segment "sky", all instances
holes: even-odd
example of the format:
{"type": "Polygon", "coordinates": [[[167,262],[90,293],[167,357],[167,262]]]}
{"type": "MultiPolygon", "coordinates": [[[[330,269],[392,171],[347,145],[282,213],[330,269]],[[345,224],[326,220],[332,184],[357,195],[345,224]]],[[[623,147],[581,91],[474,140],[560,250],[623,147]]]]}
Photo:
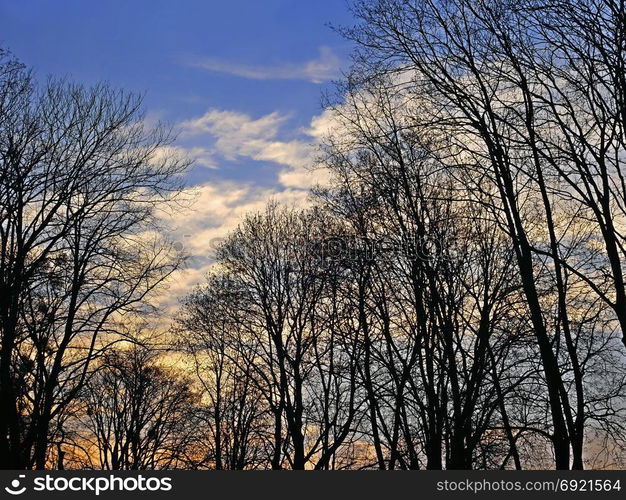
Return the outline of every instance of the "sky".
{"type": "Polygon", "coordinates": [[[246,212],[260,210],[270,198],[293,206],[304,205],[310,186],[323,180],[323,174],[311,170],[316,144],[326,129],[327,117],[321,106],[322,97],[348,67],[351,45],[329,26],[350,25],[351,17],[346,0],[102,0],[96,1],[0,0],[0,45],[8,48],[41,78],[51,75],[65,77],[88,85],[105,80],[114,86],[145,94],[146,120],[164,121],[175,128],[179,137],[172,147],[195,160],[184,182],[194,189],[196,201],[192,209],[177,213],[172,220],[173,238],[181,240],[191,257],[189,268],[174,281],[169,296],[177,300],[208,271],[215,242],[227,234],[246,212]]]}

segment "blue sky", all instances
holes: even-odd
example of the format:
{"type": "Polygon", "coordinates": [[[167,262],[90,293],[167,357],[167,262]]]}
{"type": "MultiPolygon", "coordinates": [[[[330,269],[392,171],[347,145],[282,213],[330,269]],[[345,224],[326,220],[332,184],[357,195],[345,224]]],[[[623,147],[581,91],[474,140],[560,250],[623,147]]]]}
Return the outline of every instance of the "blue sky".
{"type": "MultiPolygon", "coordinates": [[[[210,110],[227,110],[243,113],[254,120],[274,112],[285,118],[277,134],[281,139],[290,140],[320,112],[320,97],[330,78],[339,74],[339,69],[346,66],[350,46],[327,25],[349,23],[350,15],[345,0],[178,0],[104,0],[96,1],[4,0],[0,5],[0,42],[43,77],[49,74],[69,76],[78,81],[88,83],[105,80],[116,86],[139,92],[146,92],[145,108],[149,114],[174,124],[197,117],[210,110]]],[[[189,177],[189,182],[198,183],[220,179],[255,182],[271,186],[277,169],[267,160],[248,162],[243,155],[235,159],[215,158],[220,168],[194,170],[189,177]]],[[[183,138],[180,145],[208,147],[207,137],[183,138]]]]}
{"type": "Polygon", "coordinates": [[[327,25],[350,25],[351,16],[345,0],[98,0],[1,0],[0,5],[0,42],[43,78],[48,75],[65,76],[88,85],[105,79],[112,85],[145,94],[147,120],[164,120],[180,133],[175,149],[197,161],[185,179],[197,198],[192,209],[172,214],[173,237],[183,242],[192,257],[188,270],[174,281],[166,305],[171,306],[195,284],[200,282],[212,264],[211,254],[216,245],[248,212],[262,210],[269,198],[293,206],[305,206],[310,186],[324,180],[321,174],[309,171],[315,155],[315,144],[333,120],[321,108],[321,93],[332,88],[331,80],[348,67],[351,46],[327,25]]]}

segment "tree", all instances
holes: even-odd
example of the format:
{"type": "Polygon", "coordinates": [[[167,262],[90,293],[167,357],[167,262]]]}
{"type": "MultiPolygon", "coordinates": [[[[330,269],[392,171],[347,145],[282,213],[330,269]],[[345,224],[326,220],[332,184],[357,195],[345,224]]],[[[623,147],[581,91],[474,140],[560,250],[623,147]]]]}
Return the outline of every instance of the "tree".
{"type": "MultiPolygon", "coordinates": [[[[588,221],[594,209],[588,198],[575,194],[578,188],[603,179],[604,186],[612,183],[606,169],[603,174],[604,157],[592,154],[591,147],[618,157],[612,138],[613,121],[600,113],[595,93],[582,88],[574,74],[592,67],[591,75],[608,73],[594,64],[590,38],[581,50],[574,49],[583,19],[604,22],[610,32],[620,11],[614,2],[593,2],[593,7],[578,14],[573,2],[562,8],[551,2],[466,1],[462,0],[407,2],[403,0],[358,1],[355,12],[362,23],[344,33],[360,45],[355,80],[366,84],[380,74],[399,75],[394,82],[419,99],[419,114],[412,115],[416,126],[424,127],[447,141],[436,151],[443,166],[466,184],[462,195],[490,209],[511,241],[543,371],[552,423],[550,434],[557,468],[571,467],[582,469],[586,396],[582,360],[573,331],[572,295],[578,279],[614,308],[619,321],[622,276],[610,240],[607,244],[605,216],[595,217],[599,225],[590,228],[588,221]],[[607,254],[591,256],[576,246],[602,233],[607,254]],[[596,266],[607,258],[614,277],[615,301],[608,297],[606,287],[596,266]],[[571,367],[574,378],[571,392],[560,368],[561,358],[571,367]],[[600,169],[572,175],[581,163],[600,165],[600,169]],[[545,300],[548,287],[555,302],[545,300]],[[555,36],[550,26],[566,33],[555,36]],[[566,347],[560,351],[561,339],[566,347]]],[[[603,85],[618,86],[592,76],[592,87],[604,96],[603,85]]],[[[610,205],[608,192],[603,205],[610,205]]]]}
{"type": "Polygon", "coordinates": [[[247,307],[243,300],[245,296],[228,275],[215,274],[186,298],[177,320],[178,325],[175,330],[177,336],[176,349],[191,358],[195,376],[201,387],[205,402],[202,413],[207,433],[204,440],[207,450],[203,465],[219,470],[225,469],[236,470],[264,468],[274,453],[266,453],[268,442],[272,441],[272,414],[254,377],[255,370],[248,363],[239,328],[243,321],[242,316],[247,307]]]}
{"type": "Polygon", "coordinates": [[[78,417],[80,421],[77,442],[87,455],[74,457],[84,467],[111,470],[166,469],[170,468],[193,467],[198,458],[196,454],[195,443],[202,433],[198,411],[198,397],[191,389],[189,380],[182,377],[174,369],[162,367],[154,352],[144,346],[132,345],[107,352],[100,362],[96,372],[82,390],[79,398],[84,410],[78,417]]]}
{"type": "Polygon", "coordinates": [[[366,332],[367,367],[379,364],[377,378],[365,370],[363,385],[369,388],[370,416],[373,436],[383,436],[390,453],[387,460],[379,446],[377,450],[379,468],[420,468],[423,454],[427,468],[471,468],[476,460],[475,453],[487,431],[494,425],[493,413],[497,408],[507,420],[501,401],[510,387],[502,387],[501,370],[512,368],[502,361],[515,348],[516,336],[495,336],[505,320],[509,329],[520,328],[509,318],[520,309],[511,298],[520,292],[512,268],[512,253],[485,210],[455,199],[460,185],[440,167],[433,152],[437,139],[425,129],[414,127],[409,117],[413,111],[405,93],[397,92],[387,79],[370,80],[367,86],[342,88],[342,102],[332,108],[338,131],[327,138],[325,164],[334,173],[332,186],[319,194],[333,212],[350,223],[354,234],[369,247],[367,282],[358,287],[363,312],[361,322],[366,332]],[[492,374],[500,392],[485,382],[492,374]],[[391,400],[379,397],[382,392],[395,395],[391,400]]]}
{"type": "Polygon", "coordinates": [[[45,467],[51,424],[75,398],[88,377],[92,362],[115,338],[121,316],[133,311],[146,311],[148,297],[181,264],[181,257],[158,230],[156,208],[166,208],[179,189],[178,175],[187,165],[186,160],[161,154],[172,137],[162,126],[150,131],[142,120],[140,97],[100,84],[91,88],[52,79],[38,86],[26,69],[4,52],[0,67],[0,327],[1,338],[0,369],[0,468],[45,467]]]}
{"type": "MultiPolygon", "coordinates": [[[[204,346],[211,346],[213,359],[222,364],[225,354],[236,369],[235,374],[253,382],[255,393],[261,394],[273,422],[269,440],[269,466],[273,469],[339,466],[337,459],[342,447],[351,434],[356,414],[356,369],[358,362],[354,340],[344,337],[337,324],[339,303],[332,270],[325,267],[319,242],[325,227],[320,213],[300,212],[270,204],[264,213],[248,215],[218,251],[220,274],[186,304],[191,317],[184,321],[192,336],[202,335],[204,346]]],[[[214,400],[222,387],[219,380],[214,380],[214,400]]],[[[210,371],[220,373],[213,366],[210,371]]]]}

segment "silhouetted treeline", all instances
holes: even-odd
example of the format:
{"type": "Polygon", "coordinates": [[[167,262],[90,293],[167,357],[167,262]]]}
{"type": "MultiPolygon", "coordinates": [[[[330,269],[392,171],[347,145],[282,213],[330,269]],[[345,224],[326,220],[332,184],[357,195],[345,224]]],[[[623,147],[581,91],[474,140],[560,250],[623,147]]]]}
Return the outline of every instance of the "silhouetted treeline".
{"type": "Polygon", "coordinates": [[[276,469],[609,468],[626,466],[626,287],[624,283],[626,210],[625,158],[626,148],[626,4],[613,0],[364,0],[353,3],[356,25],[340,31],[356,45],[352,69],[328,101],[322,120],[329,125],[318,159],[331,181],[313,191],[309,209],[297,209],[270,202],[264,212],[249,214],[219,247],[210,276],[185,299],[169,335],[167,352],[158,351],[123,321],[125,313],[145,314],[147,294],[179,267],[181,259],[158,234],[145,242],[157,208],[167,205],[178,188],[172,183],[186,162],[154,154],[169,136],[143,128],[135,99],[102,86],[91,90],[55,81],[40,89],[20,65],[6,57],[0,69],[1,253],[0,453],[3,467],[35,467],[276,469]]]}
{"type": "MultiPolygon", "coordinates": [[[[200,361],[219,356],[221,372],[206,367],[198,372],[211,380],[214,393],[226,394],[245,380],[255,391],[240,407],[254,404],[264,436],[251,435],[250,444],[266,443],[264,468],[573,468],[614,466],[624,459],[624,239],[624,59],[625,5],[611,1],[419,1],[383,0],[356,2],[357,25],[342,32],[357,44],[354,67],[323,115],[331,124],[320,161],[333,174],[331,185],[317,190],[316,207],[304,213],[271,205],[265,213],[249,216],[220,249],[215,274],[185,304],[181,321],[186,347],[200,361]]],[[[231,427],[221,420],[220,399],[213,402],[216,466],[225,466],[219,444],[231,427]]]]}

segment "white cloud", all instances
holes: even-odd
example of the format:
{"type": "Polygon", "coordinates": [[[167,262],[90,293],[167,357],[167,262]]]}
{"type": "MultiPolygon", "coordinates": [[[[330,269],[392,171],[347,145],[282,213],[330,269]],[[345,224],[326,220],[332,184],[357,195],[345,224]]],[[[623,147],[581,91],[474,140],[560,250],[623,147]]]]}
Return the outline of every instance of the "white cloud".
{"type": "Polygon", "coordinates": [[[187,138],[205,136],[214,142],[212,153],[220,156],[227,160],[235,160],[244,158],[275,163],[286,167],[278,172],[278,181],[283,187],[307,189],[326,179],[326,173],[312,169],[316,152],[314,143],[319,139],[313,126],[303,131],[304,137],[300,139],[280,140],[281,128],[290,116],[274,112],[253,120],[249,115],[239,112],[211,109],[200,117],[183,122],[179,126],[182,132],[182,136],[187,138]]]}
{"type": "Polygon", "coordinates": [[[338,121],[331,111],[326,111],[312,119],[306,128],[290,131],[297,137],[289,140],[281,138],[290,116],[275,112],[257,118],[235,111],[211,109],[203,115],[180,123],[181,139],[208,145],[183,147],[178,145],[172,150],[164,150],[162,154],[183,153],[205,159],[208,165],[219,165],[220,160],[237,160],[243,158],[276,163],[284,167],[278,171],[278,181],[275,187],[263,187],[252,184],[229,181],[207,183],[190,188],[189,194],[195,199],[190,209],[179,210],[164,216],[165,221],[173,230],[171,236],[183,245],[185,252],[191,257],[187,269],[178,272],[170,282],[169,290],[160,297],[160,306],[166,311],[166,317],[172,317],[181,299],[191,291],[194,286],[202,282],[214,263],[214,251],[221,240],[240,223],[246,213],[263,211],[270,198],[289,206],[306,207],[310,187],[326,180],[327,172],[312,169],[316,151],[315,144],[329,132],[337,127],[338,121]]]}
{"type": "Polygon", "coordinates": [[[251,152],[258,148],[260,144],[266,143],[276,137],[280,126],[288,117],[275,112],[263,116],[256,120],[243,113],[223,110],[211,109],[201,116],[181,123],[179,127],[184,137],[190,137],[209,134],[215,141],[215,147],[218,152],[227,159],[232,160],[239,156],[251,156],[251,152]]]}
{"type": "Polygon", "coordinates": [[[214,252],[217,246],[241,221],[245,214],[262,211],[271,198],[290,207],[304,207],[308,199],[308,191],[299,189],[281,189],[263,188],[231,182],[221,182],[204,184],[190,189],[188,194],[195,199],[191,209],[174,212],[164,217],[165,221],[172,229],[171,238],[182,244],[184,250],[190,257],[187,269],[178,272],[170,281],[168,289],[158,300],[157,304],[171,317],[178,306],[180,300],[191,291],[194,286],[202,282],[207,273],[214,264],[214,252]]]}
{"type": "Polygon", "coordinates": [[[304,63],[285,63],[267,66],[232,63],[209,58],[199,58],[188,61],[189,65],[205,69],[210,71],[224,73],[251,79],[264,80],[276,79],[299,80],[305,80],[315,83],[319,83],[336,78],[339,74],[340,60],[330,47],[321,46],[319,50],[319,57],[304,63]]]}
{"type": "Polygon", "coordinates": [[[170,145],[157,148],[153,154],[152,159],[158,162],[170,157],[176,157],[187,158],[193,161],[195,166],[199,166],[212,169],[218,168],[214,158],[212,152],[205,148],[201,147],[187,147],[170,145]]]}
{"type": "Polygon", "coordinates": [[[179,211],[170,215],[169,223],[173,225],[174,229],[173,235],[184,243],[186,250],[195,256],[210,259],[210,252],[217,240],[226,236],[239,222],[246,213],[258,211],[262,211],[270,198],[292,206],[303,206],[309,194],[306,190],[294,189],[279,190],[232,182],[220,182],[200,185],[190,189],[195,201],[189,210],[179,211]]]}
{"type": "Polygon", "coordinates": [[[335,135],[343,129],[346,128],[341,126],[341,121],[334,110],[329,108],[324,110],[321,114],[317,115],[312,118],[310,126],[306,131],[308,135],[314,138],[318,141],[331,134],[335,135]]]}

